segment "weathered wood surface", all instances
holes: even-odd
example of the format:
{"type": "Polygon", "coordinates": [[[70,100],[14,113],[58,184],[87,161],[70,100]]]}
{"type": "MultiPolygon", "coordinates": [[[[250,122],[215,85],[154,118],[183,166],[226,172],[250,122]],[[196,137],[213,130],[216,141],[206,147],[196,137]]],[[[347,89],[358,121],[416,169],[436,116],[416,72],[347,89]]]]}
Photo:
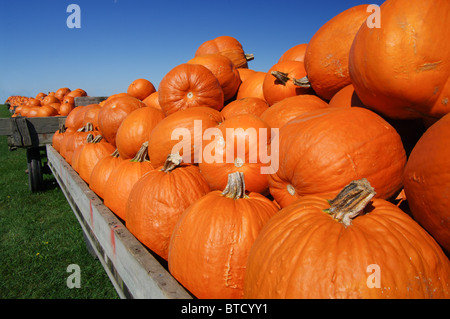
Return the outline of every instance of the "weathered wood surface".
{"type": "Polygon", "coordinates": [[[116,216],[104,205],[102,201],[88,186],[71,167],[51,145],[47,145],[47,152],[48,164],[66,197],[85,234],[113,284],[121,298],[170,299],[192,299],[191,295],[174,279],[163,265],[136,239],[116,216]]]}
{"type": "Polygon", "coordinates": [[[74,103],[75,107],[79,106],[83,106],[93,104],[97,104],[107,99],[109,97],[100,97],[88,96],[84,96],[82,97],[77,97],[74,99],[74,103]]]}

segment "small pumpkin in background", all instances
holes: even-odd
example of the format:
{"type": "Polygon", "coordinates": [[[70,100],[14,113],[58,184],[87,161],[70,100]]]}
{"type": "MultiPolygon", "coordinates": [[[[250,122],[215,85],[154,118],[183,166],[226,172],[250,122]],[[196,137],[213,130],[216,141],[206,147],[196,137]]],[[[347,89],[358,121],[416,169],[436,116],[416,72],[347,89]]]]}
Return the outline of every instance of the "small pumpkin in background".
{"type": "Polygon", "coordinates": [[[197,107],[209,107],[220,111],[224,105],[224,92],[218,80],[208,68],[202,65],[185,63],[175,67],[164,76],[160,83],[158,91],[158,99],[161,107],[166,116],[181,110],[197,107]]]}
{"type": "Polygon", "coordinates": [[[39,107],[37,110],[37,117],[49,117],[58,115],[58,111],[53,107],[49,104],[48,105],[44,105],[39,107]]]}
{"type": "Polygon", "coordinates": [[[98,161],[114,152],[115,148],[111,144],[104,141],[102,136],[99,134],[96,136],[89,134],[87,138],[87,143],[81,148],[78,160],[77,166],[77,171],[82,179],[88,184],[90,183],[90,177],[93,169],[98,162],[98,161]]]}
{"type": "Polygon", "coordinates": [[[308,44],[307,43],[303,43],[294,46],[284,52],[279,59],[278,62],[287,61],[297,61],[304,62],[304,60],[306,49],[308,44]]]}
{"type": "Polygon", "coordinates": [[[142,101],[134,97],[127,95],[121,95],[108,100],[103,106],[98,113],[98,124],[100,132],[109,143],[116,147],[116,143],[115,140],[118,128],[122,122],[131,112],[135,110],[146,106],[142,101]]]}
{"type": "Polygon", "coordinates": [[[208,184],[200,172],[198,166],[190,164],[186,164],[182,163],[182,158],[177,154],[170,154],[167,158],[164,166],[150,171],[137,181],[130,193],[127,204],[126,211],[126,226],[134,236],[147,247],[166,260],[168,259],[168,252],[170,239],[173,230],[180,216],[190,205],[210,191],[208,184]]]}
{"type": "Polygon", "coordinates": [[[248,253],[257,235],[266,222],[278,212],[278,207],[269,199],[258,193],[246,192],[243,173],[236,172],[230,175],[227,187],[223,190],[212,191],[196,201],[186,209],[179,219],[173,231],[170,242],[169,249],[168,265],[170,273],[185,287],[198,298],[205,299],[209,298],[226,299],[241,298],[243,294],[244,279],[248,253]]]}
{"type": "Polygon", "coordinates": [[[284,61],[275,64],[269,69],[264,78],[263,87],[264,99],[271,105],[272,105],[288,97],[303,94],[311,94],[312,90],[308,88],[303,88],[297,84],[296,80],[303,78],[307,74],[303,63],[298,61],[284,61]]]}
{"type": "Polygon", "coordinates": [[[218,54],[211,54],[203,55],[195,57],[186,63],[193,64],[199,64],[204,66],[208,68],[214,75],[218,80],[223,90],[224,96],[224,101],[227,101],[233,98],[237,94],[238,89],[242,82],[239,73],[237,69],[230,59],[224,55],[218,54]]]}
{"type": "Polygon", "coordinates": [[[237,94],[236,99],[240,99],[248,97],[256,97],[265,100],[263,89],[263,85],[266,74],[266,72],[256,71],[251,75],[249,75],[246,79],[242,80],[242,82],[238,90],[237,94]]]}
{"type": "Polygon", "coordinates": [[[127,94],[128,94],[142,101],[146,98],[151,94],[155,92],[156,90],[153,84],[149,80],[141,78],[135,80],[128,86],[127,90],[127,94]]]}
{"type": "Polygon", "coordinates": [[[104,205],[108,207],[111,211],[124,221],[126,222],[126,206],[129,195],[135,183],[146,173],[154,169],[149,160],[147,152],[148,142],[144,142],[139,151],[133,159],[129,160],[122,160],[114,169],[111,173],[105,185],[104,198],[104,205]]]}
{"type": "Polygon", "coordinates": [[[64,97],[69,93],[72,91],[68,88],[66,87],[58,89],[55,93],[55,96],[58,100],[63,101],[64,97]]]}
{"type": "Polygon", "coordinates": [[[274,104],[260,115],[260,118],[268,124],[272,128],[280,128],[291,120],[298,116],[307,112],[320,109],[329,107],[328,103],[323,100],[315,95],[307,94],[303,94],[286,98],[274,104]]]}
{"type": "Polygon", "coordinates": [[[450,262],[433,238],[409,216],[396,206],[386,200],[375,198],[374,189],[365,178],[350,183],[340,191],[334,199],[312,195],[306,195],[291,205],[281,210],[266,223],[256,239],[249,253],[246,271],[243,297],[253,299],[382,299],[386,298],[399,299],[450,298],[450,262]]]}
{"type": "Polygon", "coordinates": [[[229,36],[220,36],[210,40],[206,41],[201,44],[197,49],[195,53],[195,57],[203,55],[219,53],[229,58],[237,68],[248,68],[248,61],[254,60],[254,55],[245,53],[242,45],[236,38],[229,36]]]}
{"type": "Polygon", "coordinates": [[[135,156],[144,142],[149,140],[152,130],[161,120],[165,118],[164,114],[162,111],[152,107],[142,107],[131,112],[122,122],[117,131],[116,138],[116,145],[120,156],[124,159],[130,159],[135,156]]]}
{"type": "Polygon", "coordinates": [[[161,107],[159,103],[158,95],[158,91],[155,91],[155,92],[151,94],[146,98],[143,101],[147,106],[152,107],[158,109],[162,111],[161,107]]]}
{"type": "Polygon", "coordinates": [[[270,108],[266,101],[259,98],[253,97],[246,97],[248,98],[237,99],[227,104],[221,111],[221,113],[225,119],[229,118],[236,115],[245,114],[252,114],[256,116],[260,117],[263,112],[270,108]]]}
{"type": "Polygon", "coordinates": [[[105,195],[105,186],[108,179],[111,173],[118,165],[123,159],[119,155],[117,148],[113,153],[99,160],[92,170],[89,180],[89,188],[93,190],[99,197],[103,199],[105,195]]]}

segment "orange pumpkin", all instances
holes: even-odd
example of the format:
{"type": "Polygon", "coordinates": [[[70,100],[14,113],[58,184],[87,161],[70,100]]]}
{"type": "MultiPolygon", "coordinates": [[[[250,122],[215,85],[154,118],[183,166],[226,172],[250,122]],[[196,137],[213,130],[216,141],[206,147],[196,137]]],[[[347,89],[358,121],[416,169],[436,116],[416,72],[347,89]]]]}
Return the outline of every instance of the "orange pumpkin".
{"type": "Polygon", "coordinates": [[[157,90],[156,92],[155,92],[151,94],[146,98],[143,101],[147,106],[155,108],[162,111],[161,107],[159,103],[158,94],[157,90]]]}
{"type": "Polygon", "coordinates": [[[120,156],[124,159],[130,159],[135,156],[144,142],[149,141],[150,136],[153,129],[161,120],[165,118],[164,114],[162,111],[152,107],[144,107],[132,111],[123,121],[117,130],[116,139],[116,145],[120,156]]]}
{"type": "Polygon", "coordinates": [[[258,193],[246,193],[242,173],[230,174],[230,179],[225,190],[212,191],[193,203],[180,217],[175,227],[170,241],[168,263],[170,273],[195,296],[202,299],[211,298],[231,299],[242,297],[244,280],[248,253],[257,235],[266,222],[278,212],[278,207],[270,200],[258,193]]]}
{"type": "Polygon", "coordinates": [[[181,215],[190,205],[210,191],[208,184],[200,172],[198,167],[194,165],[182,163],[181,156],[174,154],[170,154],[165,162],[164,166],[150,171],[137,181],[130,193],[127,204],[126,211],[126,226],[135,237],[151,250],[166,260],[168,259],[169,244],[171,235],[176,223],[181,215]]]}
{"type": "Polygon", "coordinates": [[[100,198],[104,199],[105,190],[105,186],[109,177],[111,173],[118,165],[123,159],[119,155],[117,148],[113,153],[99,160],[92,170],[91,174],[89,178],[89,188],[93,190],[100,198]]]}
{"type": "Polygon", "coordinates": [[[253,244],[248,258],[244,289],[244,298],[285,299],[347,299],[351,298],[368,299],[408,299],[441,298],[448,299],[450,295],[450,262],[434,239],[410,217],[395,205],[382,199],[373,198],[375,192],[367,181],[363,179],[352,182],[333,199],[310,195],[304,196],[288,207],[281,210],[266,223],[253,244]]]}
{"type": "Polygon", "coordinates": [[[127,93],[128,94],[142,101],[143,100],[151,94],[155,92],[156,90],[154,86],[149,80],[140,78],[135,80],[128,86],[127,93]]]}
{"type": "Polygon", "coordinates": [[[253,97],[248,97],[246,98],[238,99],[231,102],[226,105],[221,111],[221,113],[225,119],[229,118],[236,115],[245,114],[252,114],[256,116],[260,117],[263,112],[270,108],[266,101],[259,98],[253,97]]]}
{"type": "Polygon", "coordinates": [[[84,113],[82,124],[83,126],[87,124],[88,123],[92,123],[94,130],[100,131],[99,130],[98,119],[98,115],[101,108],[102,107],[98,104],[91,104],[86,106],[86,110],[84,113]]]}
{"type": "Polygon", "coordinates": [[[269,184],[271,194],[281,207],[285,207],[302,196],[313,194],[333,197],[349,182],[365,177],[372,184],[379,198],[389,199],[397,194],[402,186],[402,178],[404,167],[406,163],[406,154],[400,137],[396,130],[381,117],[370,110],[357,107],[349,108],[325,108],[303,114],[292,120],[281,128],[279,132],[279,170],[274,174],[270,175],[269,184]]]}
{"type": "Polygon", "coordinates": [[[238,90],[236,98],[240,99],[248,97],[256,97],[265,100],[263,89],[263,85],[266,74],[266,72],[255,71],[254,73],[243,80],[238,90]]]}
{"type": "Polygon", "coordinates": [[[218,80],[208,68],[202,65],[196,64],[190,64],[186,63],[175,67],[164,76],[160,83],[158,91],[158,99],[161,107],[166,116],[176,112],[177,111],[195,107],[210,107],[217,110],[221,110],[224,105],[224,92],[218,80]]]}
{"type": "Polygon", "coordinates": [[[78,160],[78,172],[81,178],[88,184],[90,183],[90,177],[93,169],[99,160],[113,153],[115,149],[111,144],[104,141],[101,135],[94,136],[90,134],[85,145],[81,149],[78,160]]]}
{"type": "Polygon", "coordinates": [[[68,88],[66,87],[58,89],[55,93],[55,96],[58,100],[63,101],[64,97],[69,93],[72,91],[68,88]]]}
{"type": "Polygon", "coordinates": [[[366,106],[390,118],[402,119],[425,118],[434,120],[438,119],[449,112],[450,86],[450,45],[448,40],[450,36],[450,29],[446,17],[450,16],[450,2],[445,0],[431,1],[411,0],[391,0],[385,2],[380,6],[381,28],[371,28],[366,24],[362,25],[355,37],[349,55],[349,68],[351,80],[357,95],[366,106]]]}
{"type": "Polygon", "coordinates": [[[281,57],[279,58],[278,62],[287,61],[285,60],[305,62],[304,61],[304,60],[306,49],[308,44],[307,43],[303,43],[294,46],[289,49],[283,53],[281,57]]]}
{"type": "Polygon", "coordinates": [[[361,107],[365,107],[355,92],[352,84],[350,84],[341,89],[333,96],[329,102],[329,106],[332,107],[350,107],[354,106],[361,107]]]}

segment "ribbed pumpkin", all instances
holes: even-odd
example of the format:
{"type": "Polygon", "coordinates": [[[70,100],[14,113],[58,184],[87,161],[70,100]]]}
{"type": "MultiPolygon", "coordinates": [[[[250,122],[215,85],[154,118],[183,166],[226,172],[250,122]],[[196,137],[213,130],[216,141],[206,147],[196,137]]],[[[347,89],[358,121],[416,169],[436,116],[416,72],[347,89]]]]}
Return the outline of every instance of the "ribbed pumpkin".
{"type": "Polygon", "coordinates": [[[201,157],[195,151],[200,152],[199,145],[201,145],[203,135],[206,129],[217,126],[223,119],[221,113],[213,108],[205,107],[196,107],[178,111],[168,116],[159,122],[154,128],[150,136],[148,148],[148,152],[151,162],[156,167],[163,166],[168,155],[175,152],[173,148],[180,143],[188,147],[189,153],[184,153],[183,149],[179,150],[179,154],[183,157],[183,162],[188,163],[197,163],[201,157]],[[181,130],[180,134],[184,132],[191,136],[186,136],[187,140],[182,136],[177,136],[177,129],[181,130]],[[197,125],[197,131],[195,128],[197,125]]]}
{"type": "Polygon", "coordinates": [[[301,87],[296,84],[296,80],[303,78],[306,74],[306,71],[302,62],[296,61],[284,61],[275,64],[269,69],[264,78],[263,87],[264,99],[271,105],[284,99],[285,98],[301,94],[310,94],[312,93],[311,89],[301,87]]]}
{"type": "Polygon", "coordinates": [[[279,59],[278,62],[287,61],[285,60],[305,62],[304,61],[304,60],[306,49],[308,44],[307,43],[303,43],[294,46],[285,51],[279,59]]]}
{"type": "Polygon", "coordinates": [[[91,123],[89,123],[81,128],[68,137],[67,141],[63,140],[64,145],[65,143],[64,154],[62,154],[67,162],[72,166],[72,157],[75,150],[80,146],[87,143],[87,135],[92,134],[95,136],[99,134],[99,131],[94,131],[91,123]]]}
{"type": "Polygon", "coordinates": [[[264,193],[268,187],[268,173],[265,173],[263,167],[270,167],[271,163],[263,156],[270,155],[271,129],[263,120],[251,114],[243,114],[231,117],[217,126],[219,136],[208,138],[205,136],[203,143],[203,156],[199,167],[209,184],[212,190],[222,190],[226,187],[229,174],[236,172],[243,172],[245,177],[246,190],[253,192],[264,193]]]}
{"type": "Polygon", "coordinates": [[[381,117],[370,110],[357,107],[349,108],[325,108],[303,114],[283,126],[279,132],[279,170],[274,174],[270,175],[269,182],[270,192],[281,207],[285,207],[302,196],[313,194],[328,195],[331,199],[349,182],[365,177],[372,184],[379,198],[388,199],[395,195],[402,188],[402,178],[404,167],[406,163],[406,154],[400,137],[396,130],[381,117]]]}
{"type": "Polygon", "coordinates": [[[380,6],[381,28],[370,28],[366,24],[362,25],[354,39],[349,56],[349,68],[351,80],[357,94],[365,105],[388,117],[400,119],[428,117],[437,119],[450,112],[450,51],[448,19],[450,15],[450,2],[446,0],[429,1],[413,0],[390,0],[385,2],[380,6]]]}
{"type": "Polygon", "coordinates": [[[256,71],[254,73],[243,80],[238,90],[236,98],[240,99],[248,97],[256,97],[265,100],[263,89],[263,85],[266,74],[266,72],[256,71]]]}
{"type": "Polygon", "coordinates": [[[150,135],[153,129],[165,116],[162,111],[152,107],[143,107],[133,111],[123,120],[116,133],[116,145],[120,156],[124,159],[130,159],[135,156],[144,142],[149,140],[150,135]]]}
{"type": "Polygon", "coordinates": [[[309,42],[305,54],[304,63],[307,74],[307,80],[317,95],[328,101],[341,89],[351,83],[348,67],[348,57],[353,40],[360,27],[366,20],[371,13],[368,9],[368,5],[365,4],[352,7],[342,12],[331,19],[320,28],[313,36],[309,42]]]}
{"type": "Polygon", "coordinates": [[[450,151],[448,145],[448,141],[450,141],[450,114],[447,114],[429,128],[422,136],[414,147],[411,153],[406,166],[403,179],[405,192],[408,203],[413,216],[441,245],[450,254],[450,214],[447,208],[450,194],[450,168],[449,161],[450,151]]]}
{"type": "Polygon", "coordinates": [[[244,290],[244,298],[285,299],[289,298],[302,299],[368,298],[379,299],[389,298],[396,299],[450,298],[450,262],[434,239],[410,217],[396,206],[385,200],[373,198],[374,192],[367,180],[362,179],[351,183],[341,191],[337,197],[331,200],[319,196],[309,195],[303,197],[288,207],[281,210],[266,223],[252,246],[248,259],[244,290]]]}
{"type": "Polygon", "coordinates": [[[196,51],[195,57],[208,54],[212,54],[219,53],[229,58],[237,68],[248,68],[248,62],[254,59],[253,54],[246,54],[241,43],[235,38],[230,36],[220,36],[210,40],[209,40],[201,44],[196,51]]]}
{"type": "Polygon", "coordinates": [[[207,194],[210,190],[208,184],[200,172],[197,166],[190,164],[186,164],[182,163],[182,158],[177,154],[170,154],[167,159],[163,167],[150,171],[137,181],[130,193],[127,204],[126,213],[126,226],[135,237],[155,253],[167,260],[170,238],[176,223],[183,212],[187,208],[198,199],[207,194]]]}
{"type": "Polygon", "coordinates": [[[63,101],[64,97],[69,93],[72,91],[69,88],[65,87],[63,88],[58,89],[55,93],[55,97],[59,99],[57,100],[63,101]]]}
{"type": "Polygon", "coordinates": [[[98,115],[101,108],[102,107],[98,104],[91,104],[86,106],[86,110],[84,113],[84,115],[82,123],[83,126],[87,124],[88,123],[92,123],[94,130],[100,131],[99,130],[98,119],[98,115]]]}
{"type": "Polygon", "coordinates": [[[246,97],[248,98],[237,99],[227,104],[221,111],[221,113],[225,119],[229,118],[236,115],[245,114],[252,114],[256,116],[260,117],[263,112],[269,109],[269,105],[265,100],[255,97],[246,97]]]}
{"type": "Polygon", "coordinates": [[[211,54],[203,55],[195,57],[186,63],[193,64],[199,64],[204,66],[208,68],[214,75],[218,80],[223,90],[224,96],[224,101],[227,101],[231,99],[235,96],[242,81],[236,67],[229,58],[218,53],[216,54],[211,54]]]}
{"type": "Polygon", "coordinates": [[[185,287],[198,298],[242,298],[245,271],[248,253],[255,239],[263,225],[278,211],[278,207],[271,201],[258,193],[246,193],[242,173],[230,174],[230,180],[225,190],[221,191],[212,191],[195,202],[182,214],[175,227],[170,242],[168,264],[170,273],[185,287]]]}
{"type": "Polygon", "coordinates": [[[291,120],[300,115],[307,112],[328,107],[328,105],[326,102],[315,95],[307,94],[303,94],[286,98],[274,104],[260,115],[260,118],[267,123],[270,127],[275,128],[280,128],[291,120]]]}
{"type": "Polygon", "coordinates": [[[121,95],[108,100],[101,108],[98,114],[98,123],[99,129],[104,138],[115,147],[116,146],[115,139],[118,129],[123,120],[133,111],[146,106],[143,102],[136,98],[128,95],[121,95]]]}
{"type": "Polygon", "coordinates": [[[128,94],[142,101],[146,98],[151,94],[155,92],[156,90],[153,84],[153,83],[146,79],[140,78],[135,80],[128,86],[127,90],[127,94],[128,94]]]}
{"type": "Polygon", "coordinates": [[[52,138],[52,147],[58,152],[60,152],[61,144],[64,138],[66,132],[70,131],[75,132],[75,130],[71,129],[67,129],[64,124],[61,124],[59,129],[55,132],[52,138]]]}
{"type": "Polygon", "coordinates": [[[146,173],[154,168],[148,159],[147,152],[148,142],[145,142],[135,157],[130,160],[122,160],[116,168],[111,173],[105,186],[104,193],[104,204],[114,213],[119,217],[126,222],[126,206],[129,195],[134,184],[146,173]]]}
{"type": "Polygon", "coordinates": [[[158,90],[158,99],[161,107],[166,116],[176,112],[177,111],[195,107],[210,107],[217,110],[221,110],[224,105],[224,92],[218,80],[208,68],[202,65],[185,63],[175,67],[166,74],[161,81],[158,90]]]}
{"type": "Polygon", "coordinates": [[[99,197],[103,199],[105,191],[105,186],[109,177],[111,173],[118,165],[123,159],[119,155],[117,148],[113,153],[101,159],[94,167],[91,173],[89,181],[89,188],[93,190],[99,197]]]}
{"type": "Polygon", "coordinates": [[[100,160],[104,157],[108,156],[114,152],[115,148],[109,143],[103,140],[103,137],[100,135],[95,136],[91,135],[87,138],[87,142],[81,149],[77,164],[78,166],[78,172],[81,178],[88,184],[90,183],[90,177],[93,169],[96,164],[100,160]]]}

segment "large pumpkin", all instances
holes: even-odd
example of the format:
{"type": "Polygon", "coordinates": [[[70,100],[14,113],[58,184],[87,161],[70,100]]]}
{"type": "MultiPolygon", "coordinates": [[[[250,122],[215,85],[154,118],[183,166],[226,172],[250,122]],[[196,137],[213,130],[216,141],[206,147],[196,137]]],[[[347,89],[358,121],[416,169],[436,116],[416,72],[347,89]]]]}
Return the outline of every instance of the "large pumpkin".
{"type": "Polygon", "coordinates": [[[314,90],[316,94],[325,99],[329,100],[341,89],[351,83],[348,68],[348,56],[353,40],[361,25],[371,13],[367,12],[368,5],[365,4],[352,7],[342,12],[323,25],[313,36],[309,42],[305,54],[304,63],[309,83],[314,90]]]}
{"type": "Polygon", "coordinates": [[[367,24],[363,24],[355,37],[349,56],[349,64],[350,76],[357,95],[365,105],[391,118],[419,118],[423,117],[438,119],[450,111],[450,49],[448,19],[450,15],[450,2],[446,0],[427,1],[415,0],[387,0],[380,6],[381,28],[370,28],[367,24]]]}
{"type": "Polygon", "coordinates": [[[308,45],[307,43],[303,43],[294,46],[285,51],[281,56],[278,61],[279,62],[290,60],[304,62],[305,55],[306,49],[308,45]]]}
{"type": "Polygon", "coordinates": [[[150,136],[148,148],[148,154],[153,165],[157,167],[164,165],[166,159],[169,154],[178,152],[183,158],[183,162],[188,163],[198,163],[201,158],[201,146],[203,135],[206,129],[217,126],[223,119],[221,113],[213,108],[205,107],[195,107],[173,113],[162,120],[155,126],[150,136]],[[174,150],[176,146],[181,149],[174,150]]]}
{"type": "Polygon", "coordinates": [[[126,226],[134,236],[147,247],[167,261],[168,255],[170,238],[176,223],[183,212],[194,202],[209,192],[209,186],[196,165],[182,163],[181,155],[175,154],[170,154],[167,159],[163,167],[150,171],[137,181],[130,193],[127,204],[126,211],[126,226]]]}
{"type": "Polygon", "coordinates": [[[98,114],[98,123],[99,129],[102,134],[106,140],[114,146],[116,146],[115,140],[118,128],[122,122],[131,112],[135,110],[146,106],[143,102],[136,98],[128,95],[123,95],[108,100],[101,108],[98,114]]]}
{"type": "Polygon", "coordinates": [[[237,69],[230,59],[223,55],[218,53],[216,54],[212,54],[197,56],[187,62],[190,64],[199,64],[204,66],[208,68],[214,75],[218,80],[223,90],[224,96],[224,101],[227,101],[231,99],[235,96],[242,81],[241,80],[239,73],[237,69]]]}
{"type": "Polygon", "coordinates": [[[212,54],[219,53],[229,58],[237,68],[248,68],[248,63],[246,62],[253,60],[254,58],[253,54],[246,54],[241,43],[235,38],[230,36],[220,36],[210,40],[206,41],[201,44],[197,49],[195,53],[195,57],[208,54],[212,54]]]}
{"type": "Polygon", "coordinates": [[[225,119],[229,118],[236,115],[245,114],[252,114],[258,117],[260,117],[262,113],[269,109],[268,103],[264,100],[260,98],[254,97],[247,97],[245,98],[237,99],[227,104],[221,111],[221,113],[225,119]]]}
{"type": "Polygon", "coordinates": [[[235,173],[230,175],[230,180],[225,191],[212,191],[193,203],[180,217],[173,232],[170,242],[168,264],[170,273],[185,287],[198,298],[241,298],[243,293],[243,285],[248,253],[258,233],[265,223],[278,211],[278,207],[271,201],[258,193],[246,193],[242,173],[235,173]]]}
{"type": "Polygon", "coordinates": [[[119,155],[117,148],[114,152],[109,155],[104,157],[100,160],[97,163],[92,170],[89,180],[89,188],[93,190],[100,198],[104,199],[105,190],[105,186],[109,177],[111,173],[118,165],[123,159],[119,155]]]}
{"type": "Polygon", "coordinates": [[[158,97],[159,103],[165,115],[169,115],[177,111],[195,107],[210,107],[217,110],[221,110],[224,105],[224,92],[218,80],[208,68],[199,64],[191,64],[185,63],[175,67],[166,74],[161,81],[158,90],[158,97]]]}
{"type": "Polygon", "coordinates": [[[236,98],[239,99],[250,97],[256,97],[265,100],[263,88],[263,85],[266,74],[266,72],[256,71],[244,79],[243,79],[238,91],[236,98]]]}
{"type": "Polygon", "coordinates": [[[333,197],[347,184],[353,180],[366,177],[375,189],[378,197],[385,199],[391,198],[402,188],[402,176],[404,167],[406,163],[406,154],[400,137],[396,130],[381,117],[370,110],[357,107],[350,108],[325,108],[303,114],[292,120],[281,128],[279,132],[279,168],[277,172],[271,175],[269,180],[270,192],[281,207],[285,207],[302,196],[312,194],[327,195],[333,197]]]}
{"type": "Polygon", "coordinates": [[[450,192],[450,166],[449,162],[450,150],[448,146],[448,141],[450,141],[450,114],[443,117],[429,128],[422,136],[413,149],[407,163],[404,174],[404,188],[409,207],[413,216],[442,246],[450,254],[450,214],[447,206],[449,202],[450,192]]]}
{"type": "Polygon", "coordinates": [[[366,179],[352,182],[339,193],[333,200],[313,195],[304,196],[295,203],[281,210],[266,223],[252,246],[248,259],[244,293],[244,298],[260,298],[271,299],[280,298],[317,299],[352,298],[397,299],[450,298],[450,262],[434,239],[410,217],[396,206],[385,200],[373,198],[375,192],[366,179]]]}
{"type": "Polygon", "coordinates": [[[152,107],[143,107],[133,111],[123,120],[116,133],[116,145],[120,156],[124,159],[130,159],[135,156],[144,142],[149,140],[153,128],[165,117],[162,111],[152,107]]]}

